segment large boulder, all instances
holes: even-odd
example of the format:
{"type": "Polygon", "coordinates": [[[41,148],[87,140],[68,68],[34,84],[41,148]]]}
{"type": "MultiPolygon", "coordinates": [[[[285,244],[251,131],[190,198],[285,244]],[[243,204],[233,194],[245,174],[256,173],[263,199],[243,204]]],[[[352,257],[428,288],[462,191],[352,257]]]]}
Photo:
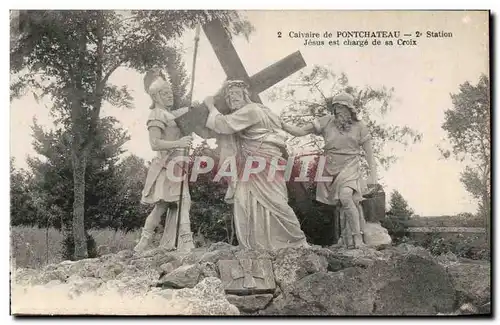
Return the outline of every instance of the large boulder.
{"type": "Polygon", "coordinates": [[[455,290],[452,282],[445,269],[430,257],[425,258],[419,255],[409,253],[405,254],[399,254],[395,251],[381,252],[368,249],[364,250],[331,252],[329,256],[331,261],[337,253],[337,262],[346,264],[347,268],[340,268],[335,272],[321,271],[315,272],[295,281],[260,314],[267,315],[422,315],[435,315],[440,312],[444,313],[453,311],[455,304],[455,290]]]}
{"type": "Polygon", "coordinates": [[[160,265],[160,269],[162,273],[162,274],[166,274],[170,273],[182,265],[182,262],[177,260],[174,260],[160,265]]]}
{"type": "Polygon", "coordinates": [[[451,279],[443,267],[431,259],[427,259],[417,255],[408,255],[406,256],[401,256],[384,267],[380,268],[376,267],[368,270],[377,273],[374,279],[379,283],[375,284],[378,288],[374,305],[373,313],[381,315],[434,315],[440,312],[449,312],[453,310],[455,306],[455,291],[451,279]]]}
{"type": "Polygon", "coordinates": [[[201,274],[201,270],[199,265],[195,264],[191,265],[185,265],[181,266],[169,273],[165,275],[159,279],[157,285],[159,286],[171,288],[175,289],[186,288],[192,288],[199,282],[201,274]]]}
{"type": "Polygon", "coordinates": [[[308,275],[296,282],[290,292],[280,299],[276,299],[270,307],[260,314],[267,315],[369,315],[372,311],[374,298],[371,287],[367,282],[367,277],[360,276],[361,269],[351,268],[337,272],[319,272],[308,275]]]}

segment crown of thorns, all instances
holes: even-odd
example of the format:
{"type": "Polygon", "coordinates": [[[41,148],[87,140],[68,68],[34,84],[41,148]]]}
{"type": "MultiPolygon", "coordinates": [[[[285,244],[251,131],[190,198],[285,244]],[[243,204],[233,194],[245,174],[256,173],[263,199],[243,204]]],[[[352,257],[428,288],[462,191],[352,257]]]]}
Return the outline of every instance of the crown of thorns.
{"type": "Polygon", "coordinates": [[[248,87],[249,89],[249,87],[247,83],[241,80],[226,80],[220,90],[220,92],[226,99],[228,95],[228,91],[233,87],[242,88],[244,92],[248,95],[249,95],[248,87]]]}
{"type": "Polygon", "coordinates": [[[226,80],[223,85],[223,89],[227,90],[233,87],[238,87],[246,89],[248,89],[248,84],[245,82],[241,80],[226,80]]]}

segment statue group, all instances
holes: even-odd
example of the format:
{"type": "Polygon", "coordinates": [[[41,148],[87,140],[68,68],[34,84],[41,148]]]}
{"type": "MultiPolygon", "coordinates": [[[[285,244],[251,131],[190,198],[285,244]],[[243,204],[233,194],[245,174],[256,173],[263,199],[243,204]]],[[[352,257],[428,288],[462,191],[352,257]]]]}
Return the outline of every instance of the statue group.
{"type": "MultiPolygon", "coordinates": [[[[284,157],[286,136],[280,130],[297,137],[314,134],[324,138],[324,180],[316,182],[316,200],[324,204],[337,206],[340,210],[341,235],[338,243],[352,249],[358,249],[365,245],[365,219],[361,203],[363,195],[377,188],[377,175],[369,130],[357,116],[353,96],[344,92],[332,98],[327,104],[330,114],[318,118],[300,127],[283,122],[270,108],[251,100],[248,83],[242,80],[227,80],[218,94],[223,100],[207,97],[203,104],[208,110],[208,117],[200,118],[199,135],[216,138],[220,154],[219,163],[234,162],[237,173],[230,178],[225,198],[226,203],[233,205],[233,225],[239,245],[243,248],[262,250],[274,250],[287,247],[310,247],[298,219],[288,201],[285,168],[276,168],[287,163],[284,157]],[[363,180],[361,164],[363,150],[369,166],[369,175],[367,181],[363,180]],[[262,165],[258,168],[252,168],[254,161],[262,165]],[[268,177],[272,168],[274,177],[268,177]]],[[[188,251],[194,248],[189,216],[191,203],[189,187],[182,163],[178,158],[184,156],[191,145],[192,137],[184,134],[178,120],[193,110],[187,107],[173,110],[173,95],[169,83],[158,69],[146,73],[145,88],[153,102],[147,123],[151,149],[157,153],[149,169],[142,196],[142,202],[154,206],[152,212],[147,216],[136,251],[142,251],[148,248],[162,215],[166,214],[165,229],[159,245],[164,248],[188,251]]]]}

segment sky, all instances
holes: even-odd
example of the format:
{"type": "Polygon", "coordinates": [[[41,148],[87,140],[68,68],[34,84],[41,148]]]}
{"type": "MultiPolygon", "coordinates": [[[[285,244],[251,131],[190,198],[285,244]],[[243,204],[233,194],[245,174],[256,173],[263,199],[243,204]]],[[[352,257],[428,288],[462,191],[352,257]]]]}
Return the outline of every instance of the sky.
{"type": "MultiPolygon", "coordinates": [[[[353,86],[394,87],[394,98],[391,112],[383,119],[388,124],[407,125],[423,134],[422,141],[404,150],[398,149],[399,160],[387,171],[379,169],[387,194],[397,188],[417,214],[423,216],[450,215],[462,212],[475,212],[476,204],[459,181],[459,175],[465,166],[452,160],[441,160],[437,146],[444,143],[445,132],[441,129],[444,118],[444,111],[452,107],[450,93],[456,93],[460,84],[466,81],[476,84],[481,73],[488,75],[488,16],[486,12],[448,11],[397,12],[367,11],[256,11],[243,12],[256,29],[248,41],[243,37],[234,38],[233,43],[247,71],[251,75],[293,52],[300,50],[307,64],[304,73],[314,65],[328,66],[335,73],[345,72],[353,86]],[[398,30],[402,33],[410,33],[432,31],[445,31],[454,33],[452,38],[419,38],[417,47],[363,47],[351,46],[329,47],[303,46],[304,39],[293,39],[288,37],[289,32],[335,32],[351,30],[398,30]],[[282,31],[283,38],[277,38],[277,31],[282,31]]],[[[112,107],[105,104],[102,112],[104,116],[114,115],[132,138],[124,147],[130,152],[148,160],[155,156],[148,145],[148,134],[145,125],[151,101],[143,89],[142,74],[126,69],[119,69],[110,77],[110,82],[119,86],[127,85],[132,92],[134,109],[112,107]]],[[[11,135],[11,156],[15,156],[18,167],[26,167],[25,156],[34,154],[30,126],[35,116],[42,125],[51,126],[51,119],[48,113],[49,102],[38,103],[29,95],[11,103],[10,119],[11,135]]],[[[208,41],[202,31],[199,44],[195,76],[194,99],[200,101],[216,92],[226,77],[208,41]]],[[[184,55],[187,71],[191,74],[194,39],[194,31],[189,30],[178,41],[184,49],[184,55]]],[[[283,107],[266,99],[270,89],[260,95],[264,103],[279,113],[283,107]]],[[[293,80],[293,75],[273,87],[279,87],[293,80]]]]}

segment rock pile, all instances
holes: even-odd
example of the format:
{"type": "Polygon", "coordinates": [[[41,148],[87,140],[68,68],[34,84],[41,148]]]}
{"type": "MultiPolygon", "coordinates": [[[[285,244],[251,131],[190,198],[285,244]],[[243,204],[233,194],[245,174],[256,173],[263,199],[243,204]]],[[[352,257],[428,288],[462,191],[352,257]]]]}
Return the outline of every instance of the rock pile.
{"type": "Polygon", "coordinates": [[[284,249],[273,252],[248,251],[223,243],[217,243],[185,254],[157,249],[138,254],[128,251],[104,255],[98,258],[64,262],[47,266],[41,270],[17,269],[12,278],[12,310],[14,314],[74,314],[225,315],[444,315],[470,313],[489,313],[490,291],[490,264],[457,259],[453,256],[432,257],[426,250],[405,244],[380,250],[369,248],[355,250],[315,247],[304,249],[284,249]],[[270,260],[276,288],[271,292],[242,295],[225,293],[218,261],[241,260],[270,260]]]}

